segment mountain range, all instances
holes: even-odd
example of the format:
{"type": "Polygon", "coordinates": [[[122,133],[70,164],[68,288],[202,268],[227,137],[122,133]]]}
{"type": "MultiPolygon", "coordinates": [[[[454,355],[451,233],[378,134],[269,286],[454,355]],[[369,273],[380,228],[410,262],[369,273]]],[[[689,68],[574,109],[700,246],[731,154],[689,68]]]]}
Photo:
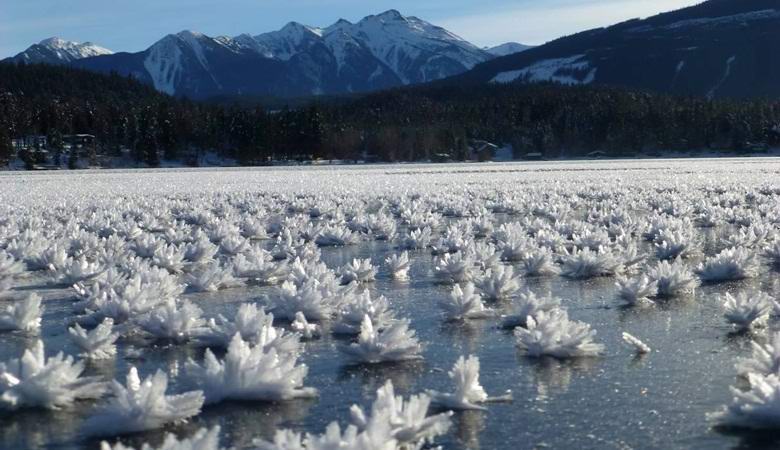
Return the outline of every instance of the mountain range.
{"type": "Polygon", "coordinates": [[[324,29],[291,22],[279,30],[254,36],[247,34],[231,37],[224,36],[212,37],[191,30],[165,36],[141,53],[114,53],[91,44],[77,44],[53,38],[35,45],[10,59],[16,61],[65,64],[100,72],[117,72],[124,75],[131,75],[165,93],[200,99],[218,96],[243,95],[287,97],[372,91],[404,85],[423,83],[456,75],[492,58],[529,48],[513,42],[489,49],[479,48],[446,30],[415,17],[407,17],[392,9],[381,14],[369,16],[354,24],[342,19],[324,29]],[[65,49],[80,49],[82,53],[72,52],[65,49]]]}
{"type": "Polygon", "coordinates": [[[775,56],[780,44],[780,0],[711,0],[692,7],[662,14],[642,20],[632,20],[605,28],[594,29],[559,39],[523,52],[490,60],[465,73],[444,81],[453,84],[552,82],[564,84],[595,84],[627,87],[666,93],[714,98],[780,97],[780,59],[775,56]]]}
{"type": "Polygon", "coordinates": [[[534,83],[587,84],[619,86],[665,93],[711,97],[780,97],[780,59],[774,56],[780,45],[780,0],[710,0],[697,5],[643,19],[637,19],[564,37],[534,48],[511,42],[492,48],[479,48],[446,30],[415,17],[407,17],[394,10],[366,17],[354,24],[343,19],[323,29],[291,22],[280,30],[263,34],[210,37],[190,30],[166,36],[141,53],[115,53],[93,44],[79,44],[52,38],[35,45],[9,60],[69,65],[94,71],[131,75],[165,93],[199,99],[242,96],[297,97],[365,92],[421,83],[472,85],[488,83],[534,83]]]}

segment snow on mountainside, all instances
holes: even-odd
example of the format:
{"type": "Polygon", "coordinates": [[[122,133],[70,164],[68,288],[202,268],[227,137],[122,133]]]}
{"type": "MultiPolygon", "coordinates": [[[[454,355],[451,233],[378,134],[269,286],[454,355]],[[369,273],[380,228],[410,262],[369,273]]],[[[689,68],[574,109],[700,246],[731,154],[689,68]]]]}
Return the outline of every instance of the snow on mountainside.
{"type": "Polygon", "coordinates": [[[491,83],[522,83],[555,82],[568,85],[575,84],[612,85],[674,94],[712,97],[780,97],[780,59],[776,58],[776,51],[780,42],[780,0],[710,0],[694,6],[640,20],[634,19],[609,27],[590,30],[555,40],[543,45],[520,52],[492,59],[477,66],[472,70],[441,82],[455,85],[491,83]]]}
{"type": "Polygon", "coordinates": [[[16,62],[58,64],[65,64],[80,59],[102,55],[109,55],[114,53],[112,51],[89,42],[82,43],[64,40],[57,37],[52,37],[33,45],[10,59],[16,62]]]}
{"type": "MultiPolygon", "coordinates": [[[[74,66],[105,72],[112,71],[132,75],[155,86],[158,90],[174,95],[184,95],[195,98],[241,95],[258,95],[283,97],[364,92],[436,80],[459,74],[495,57],[491,52],[479,48],[446,30],[415,17],[405,16],[394,9],[381,14],[368,16],[355,23],[342,19],[327,27],[321,28],[291,22],[279,30],[253,36],[248,34],[212,37],[189,31],[167,36],[139,54],[120,54],[80,60],[74,66]]],[[[511,43],[506,49],[516,48],[511,43]]]]}

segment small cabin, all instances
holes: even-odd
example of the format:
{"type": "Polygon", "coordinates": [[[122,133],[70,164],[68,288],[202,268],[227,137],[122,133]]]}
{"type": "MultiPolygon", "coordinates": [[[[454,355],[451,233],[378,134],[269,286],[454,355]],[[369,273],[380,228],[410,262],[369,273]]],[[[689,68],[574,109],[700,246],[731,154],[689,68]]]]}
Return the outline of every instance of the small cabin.
{"type": "Polygon", "coordinates": [[[493,160],[499,147],[492,143],[484,140],[472,139],[469,146],[470,150],[469,159],[473,161],[484,162],[493,160]]]}

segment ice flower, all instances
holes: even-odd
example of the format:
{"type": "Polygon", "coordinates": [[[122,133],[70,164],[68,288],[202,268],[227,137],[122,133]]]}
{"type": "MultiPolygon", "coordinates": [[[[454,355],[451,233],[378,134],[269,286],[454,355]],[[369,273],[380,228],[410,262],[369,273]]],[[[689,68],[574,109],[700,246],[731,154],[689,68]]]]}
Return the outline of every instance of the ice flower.
{"type": "MultiPolygon", "coordinates": [[[[451,425],[450,412],[429,416],[430,398],[424,394],[412,396],[407,400],[395,395],[392,382],[388,380],[377,392],[377,397],[371,408],[370,415],[365,413],[363,409],[354,405],[350,410],[353,423],[361,430],[370,430],[379,423],[387,423],[390,427],[390,434],[398,443],[398,448],[420,448],[424,442],[432,442],[435,437],[446,433],[451,425]]],[[[381,449],[386,447],[375,447],[381,449]]]]}
{"type": "Polygon", "coordinates": [[[434,267],[434,274],[439,281],[443,283],[449,283],[451,284],[472,281],[475,264],[473,259],[468,255],[460,252],[453,254],[446,254],[441,257],[436,259],[434,267]]]}
{"type": "Polygon", "coordinates": [[[267,285],[277,284],[283,280],[288,274],[286,264],[274,262],[270,253],[264,250],[252,250],[235,256],[232,261],[235,274],[239,277],[248,279],[256,284],[267,285]]]}
{"type": "Polygon", "coordinates": [[[361,325],[361,331],[357,342],[341,348],[343,352],[358,362],[365,363],[377,363],[421,359],[422,347],[417,339],[413,330],[409,330],[409,320],[399,320],[380,333],[375,329],[369,317],[365,316],[361,325]]]}
{"type": "Polygon", "coordinates": [[[351,407],[352,424],[343,429],[337,422],[331,422],[323,435],[306,434],[304,437],[301,433],[288,430],[278,430],[272,441],[256,440],[252,443],[262,450],[319,450],[340,449],[383,450],[418,449],[431,442],[434,438],[447,432],[451,425],[451,412],[428,416],[430,398],[426,395],[412,396],[407,400],[395,395],[392,383],[389,381],[377,391],[377,397],[368,413],[355,404],[351,407]]]}
{"type": "Polygon", "coordinates": [[[202,334],[206,321],[202,317],[202,309],[188,301],[179,301],[172,299],[136,320],[137,325],[145,332],[157,339],[166,340],[181,343],[191,340],[202,334]]]}
{"type": "Polygon", "coordinates": [[[220,314],[214,319],[208,320],[203,331],[199,336],[199,340],[207,345],[226,348],[236,334],[240,334],[243,340],[251,343],[269,348],[274,347],[281,352],[297,352],[299,348],[299,336],[294,333],[287,333],[283,330],[273,326],[274,314],[266,313],[263,308],[258,308],[256,304],[241,304],[231,320],[220,314]]]}
{"type": "Polygon", "coordinates": [[[510,266],[498,266],[493,269],[488,269],[483,276],[478,279],[476,285],[480,292],[486,299],[494,301],[506,300],[514,296],[519,292],[521,283],[520,277],[514,276],[514,269],[510,266]]]}
{"type": "Polygon", "coordinates": [[[780,375],[780,333],[773,333],[769,343],[763,345],[759,344],[754,341],[750,341],[752,352],[751,357],[739,359],[736,365],[738,372],[741,376],[746,377],[751,373],[755,373],[763,375],[769,375],[771,374],[780,375]]]}
{"type": "Polygon", "coordinates": [[[583,279],[608,276],[613,276],[622,272],[624,267],[621,261],[610,252],[603,249],[596,251],[586,248],[581,250],[575,250],[570,254],[563,257],[563,266],[560,274],[565,277],[575,279],[583,279]]]}
{"type": "Polygon", "coordinates": [[[90,359],[106,359],[111,358],[116,355],[116,348],[115,343],[120,334],[113,332],[113,319],[107,318],[91,331],[84,330],[78,323],[68,329],[71,339],[82,352],[80,356],[90,359]]]}
{"type": "Polygon", "coordinates": [[[766,247],[764,255],[769,260],[771,265],[777,269],[780,269],[780,239],[771,245],[766,247]]]}
{"type": "Polygon", "coordinates": [[[397,280],[404,280],[408,278],[408,274],[411,267],[408,252],[405,251],[398,255],[394,254],[389,256],[385,259],[385,263],[392,277],[397,280]]]}
{"type": "Polygon", "coordinates": [[[80,282],[91,281],[99,276],[107,269],[97,262],[89,262],[84,255],[78,258],[68,258],[63,266],[56,271],[56,275],[57,279],[61,284],[69,286],[80,282]]]}
{"type": "Polygon", "coordinates": [[[195,264],[206,264],[212,262],[219,249],[218,247],[205,238],[202,238],[186,244],[184,247],[184,259],[189,262],[195,264]]]}
{"type": "Polygon", "coordinates": [[[622,277],[618,277],[617,281],[615,284],[618,288],[618,297],[628,305],[651,304],[654,302],[649,298],[656,296],[658,292],[658,283],[643,275],[643,276],[631,279],[622,277]]]}
{"type": "Polygon", "coordinates": [[[373,325],[377,330],[381,330],[387,327],[392,322],[394,318],[387,299],[383,296],[372,298],[369,291],[366,290],[359,294],[349,295],[339,308],[336,320],[332,328],[334,333],[339,334],[351,334],[355,335],[360,333],[362,323],[365,317],[369,317],[373,325]]]}
{"type": "Polygon", "coordinates": [[[351,263],[347,264],[341,268],[341,283],[346,285],[355,282],[360,283],[373,282],[376,276],[377,270],[372,264],[370,259],[353,259],[351,263]]]}
{"type": "Polygon", "coordinates": [[[453,288],[449,296],[444,298],[439,302],[440,306],[445,313],[446,319],[453,321],[475,319],[482,319],[494,316],[493,311],[487,308],[484,304],[481,297],[476,292],[475,285],[471,283],[467,283],[461,286],[456,284],[453,288]]]}
{"type": "Polygon", "coordinates": [[[674,262],[662,261],[652,268],[648,270],[647,275],[649,279],[657,284],[657,296],[660,298],[670,298],[692,293],[694,292],[699,283],[691,270],[680,260],[675,260],[674,262]]]}
{"type": "Polygon", "coordinates": [[[655,247],[656,255],[659,260],[673,260],[679,258],[687,258],[698,253],[697,241],[694,234],[694,230],[688,227],[677,229],[665,229],[661,231],[655,239],[655,247]]]}
{"type": "Polygon", "coordinates": [[[82,377],[84,366],[83,362],[75,362],[71,356],[65,357],[62,352],[55,356],[47,359],[44,354],[43,341],[37,340],[31,350],[26,350],[20,359],[14,359],[0,365],[0,409],[9,409],[13,410],[25,407],[34,407],[50,409],[57,409],[73,404],[76,400],[100,398],[106,389],[105,383],[100,381],[98,377],[82,377]]]}
{"type": "Polygon", "coordinates": [[[429,391],[427,392],[431,399],[433,404],[444,409],[455,410],[486,410],[482,404],[493,401],[506,401],[511,400],[511,394],[505,395],[499,398],[490,398],[480,383],[479,379],[480,363],[477,356],[472,355],[467,358],[460,356],[452,369],[448,374],[455,386],[455,391],[452,393],[442,393],[435,391],[429,391]]]}
{"type": "Polygon", "coordinates": [[[555,264],[552,251],[548,248],[536,248],[527,250],[522,254],[521,261],[521,269],[526,277],[530,277],[554,275],[558,274],[561,270],[555,264]]]}
{"type": "Polygon", "coordinates": [[[565,310],[556,309],[549,312],[541,312],[535,317],[529,317],[525,328],[521,327],[515,328],[515,335],[518,347],[526,354],[533,357],[549,356],[562,359],[575,357],[596,356],[603,352],[605,346],[592,342],[596,332],[586,323],[570,320],[565,310]]]}
{"type": "Polygon", "coordinates": [[[734,396],[732,402],[719,411],[707,414],[707,418],[714,426],[751,429],[780,429],[780,379],[777,374],[763,375],[750,372],[747,376],[750,387],[747,391],[743,391],[736,387],[731,387],[731,391],[734,396]]]}
{"type": "Polygon", "coordinates": [[[168,376],[163,372],[158,370],[154,375],[141,380],[135,367],[131,367],[124,386],[114,379],[111,386],[113,396],[106,405],[99,408],[84,424],[84,433],[89,436],[110,436],[158,429],[167,424],[181,422],[199,414],[204,401],[203,391],[192,391],[177,395],[166,395],[168,384],[168,376]]]}
{"type": "Polygon", "coordinates": [[[17,260],[6,252],[0,250],[0,284],[5,280],[9,281],[17,277],[23,273],[25,268],[23,262],[17,260]]]}
{"type": "Polygon", "coordinates": [[[280,353],[274,348],[267,349],[260,345],[253,346],[242,339],[238,332],[231,340],[223,361],[219,361],[208,348],[205,353],[203,366],[190,359],[186,365],[187,377],[191,385],[203,391],[207,403],[217,403],[224,400],[277,401],[316,396],[316,389],[303,387],[303,381],[308,371],[305,365],[297,365],[297,353],[280,353]]]}
{"type": "MultiPolygon", "coordinates": [[[[150,444],[144,444],[141,450],[220,450],[219,443],[219,438],[220,426],[214,426],[212,429],[200,428],[193,436],[179,440],[174,434],[167,434],[161,446],[157,448],[153,448],[150,444]]],[[[126,446],[120,443],[112,445],[102,440],[100,450],[135,450],[134,448],[126,446]]]]}
{"type": "Polygon", "coordinates": [[[158,247],[155,250],[152,258],[152,262],[154,265],[165,269],[172,273],[180,273],[183,269],[185,265],[185,252],[175,245],[171,244],[158,247]]]}
{"type": "Polygon", "coordinates": [[[41,317],[44,309],[41,305],[41,297],[34,293],[29,295],[24,299],[6,307],[4,310],[0,310],[0,331],[21,331],[31,333],[36,333],[40,329],[41,321],[41,317]]]}
{"type": "Polygon", "coordinates": [[[720,252],[718,255],[708,258],[697,268],[697,273],[704,282],[716,282],[754,278],[758,275],[760,266],[756,254],[745,248],[730,248],[720,252]]]}
{"type": "Polygon", "coordinates": [[[345,227],[336,225],[330,225],[323,228],[315,240],[315,242],[318,246],[325,247],[342,246],[353,245],[359,242],[359,237],[351,231],[345,227]]]}
{"type": "Polygon", "coordinates": [[[316,324],[312,324],[307,321],[305,315],[301,312],[297,312],[295,316],[295,320],[291,321],[290,327],[294,332],[298,333],[305,339],[312,339],[320,337],[321,333],[320,326],[316,324]]]}
{"type": "Polygon", "coordinates": [[[552,311],[560,306],[560,300],[556,298],[548,297],[539,298],[530,290],[520,294],[517,298],[513,300],[513,312],[502,317],[501,327],[507,329],[512,329],[519,326],[526,327],[528,317],[536,318],[539,313],[552,311]]]}
{"type": "Polygon", "coordinates": [[[308,320],[320,321],[329,319],[335,313],[337,304],[336,299],[332,296],[323,293],[322,284],[311,278],[298,286],[292,281],[285,281],[269,299],[270,310],[279,317],[293,321],[297,312],[302,312],[308,320]]]}
{"type": "Polygon", "coordinates": [[[232,234],[222,238],[219,244],[219,249],[222,254],[229,256],[234,256],[244,252],[250,249],[249,241],[237,234],[232,234]]]}
{"type": "Polygon", "coordinates": [[[773,309],[773,303],[770,296],[761,292],[750,293],[742,292],[733,297],[730,293],[725,293],[723,300],[724,317],[740,331],[745,331],[752,328],[765,326],[773,309]]]}
{"type": "Polygon", "coordinates": [[[221,267],[219,263],[213,263],[197,268],[194,272],[186,274],[186,281],[190,288],[199,292],[216,292],[222,289],[237,287],[242,285],[242,282],[234,277],[232,266],[221,267]]]}
{"type": "Polygon", "coordinates": [[[413,250],[417,250],[424,249],[430,246],[432,235],[432,230],[428,227],[410,231],[409,234],[402,239],[399,245],[400,249],[413,250]]]}

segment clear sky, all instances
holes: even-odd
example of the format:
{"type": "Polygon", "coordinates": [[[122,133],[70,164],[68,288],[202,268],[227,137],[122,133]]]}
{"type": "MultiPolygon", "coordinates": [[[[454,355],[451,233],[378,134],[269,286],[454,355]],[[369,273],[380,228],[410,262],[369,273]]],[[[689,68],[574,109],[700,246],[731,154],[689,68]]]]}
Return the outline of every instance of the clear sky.
{"type": "Polygon", "coordinates": [[[699,3],[697,0],[401,0],[81,0],[0,0],[0,57],[12,55],[43,39],[53,36],[81,42],[91,41],[115,51],[141,51],[166,34],[188,29],[214,36],[219,35],[256,34],[277,29],[291,20],[314,26],[326,26],[341,18],[352,21],[390,9],[396,9],[406,15],[413,15],[441,26],[480,46],[494,45],[509,41],[531,44],[540,44],[560,36],[637,17],[642,17],[699,3]]]}

